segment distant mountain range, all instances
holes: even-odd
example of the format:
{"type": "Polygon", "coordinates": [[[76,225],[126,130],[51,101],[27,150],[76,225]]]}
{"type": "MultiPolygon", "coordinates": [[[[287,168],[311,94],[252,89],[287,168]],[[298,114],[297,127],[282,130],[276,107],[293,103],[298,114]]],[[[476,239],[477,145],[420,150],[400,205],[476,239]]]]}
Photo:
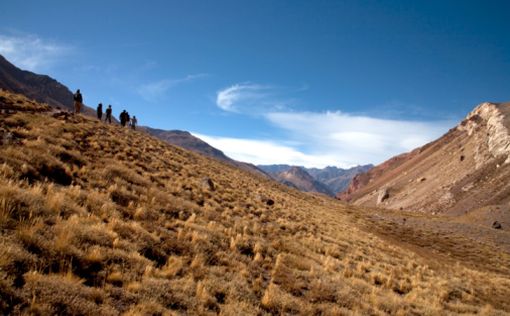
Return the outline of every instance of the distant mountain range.
{"type": "Polygon", "coordinates": [[[346,189],[350,183],[351,179],[359,173],[365,172],[371,169],[373,165],[356,166],[356,167],[345,169],[329,166],[323,169],[317,168],[308,168],[297,166],[279,164],[277,165],[258,165],[257,167],[270,175],[275,179],[282,183],[306,192],[316,192],[326,194],[332,196],[346,189]]]}

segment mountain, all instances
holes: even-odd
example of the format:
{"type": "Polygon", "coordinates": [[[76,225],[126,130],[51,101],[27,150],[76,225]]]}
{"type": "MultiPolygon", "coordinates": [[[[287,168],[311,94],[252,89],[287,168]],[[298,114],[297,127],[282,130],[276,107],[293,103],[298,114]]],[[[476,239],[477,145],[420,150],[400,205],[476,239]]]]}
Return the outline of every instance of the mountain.
{"type": "MultiPolygon", "coordinates": [[[[343,169],[335,167],[329,166],[325,168],[311,168],[299,167],[312,177],[314,181],[320,183],[321,188],[326,188],[328,192],[332,192],[333,195],[346,189],[348,186],[352,178],[357,174],[368,170],[374,166],[371,165],[366,165],[362,166],[358,166],[347,169],[343,169]]],[[[274,165],[259,165],[258,167],[279,181],[279,174],[289,171],[293,166],[282,164],[276,164],[274,165]]],[[[297,187],[290,182],[285,179],[285,184],[297,187]]],[[[316,189],[314,192],[318,192],[316,189]]]]}
{"type": "Polygon", "coordinates": [[[186,131],[176,130],[164,130],[152,128],[144,126],[144,129],[149,133],[165,141],[170,143],[205,155],[223,161],[230,162],[233,160],[228,157],[221,151],[209,145],[209,144],[194,136],[190,133],[186,131]]]}
{"type": "Polygon", "coordinates": [[[341,199],[349,201],[357,205],[372,206],[378,205],[387,208],[458,215],[462,215],[474,212],[480,215],[484,212],[489,218],[492,211],[495,215],[501,209],[507,209],[510,202],[510,129],[510,103],[481,103],[463,121],[440,138],[424,146],[407,153],[395,157],[354,178],[346,192],[339,195],[341,199]]]}
{"type": "Polygon", "coordinates": [[[305,192],[314,192],[321,193],[332,196],[335,194],[332,192],[324,185],[321,182],[317,181],[301,167],[294,166],[286,171],[281,172],[276,175],[276,179],[282,183],[298,189],[305,192]]]}
{"type": "Polygon", "coordinates": [[[56,110],[5,91],[0,91],[0,105],[12,109],[9,113],[0,112],[0,298],[0,312],[7,315],[271,315],[290,314],[313,315],[371,314],[376,315],[446,315],[454,314],[501,315],[509,313],[510,239],[507,233],[463,223],[452,224],[448,218],[379,210],[376,214],[370,209],[349,205],[318,195],[303,194],[269,179],[170,144],[146,133],[100,122],[93,118],[56,110]]]}
{"type": "MultiPolygon", "coordinates": [[[[46,75],[36,74],[32,72],[20,69],[11,63],[0,54],[0,89],[11,91],[15,93],[19,93],[39,102],[47,103],[51,106],[61,108],[70,111],[74,111],[73,94],[67,87],[56,80],[46,75]]],[[[95,115],[95,110],[85,105],[82,113],[89,115],[95,115]]]]}
{"type": "Polygon", "coordinates": [[[164,141],[177,146],[200,153],[204,155],[230,164],[242,169],[264,176],[268,176],[264,171],[251,164],[237,161],[230,158],[221,151],[209,145],[209,144],[194,136],[190,133],[186,131],[176,130],[164,130],[152,128],[145,126],[141,127],[150,134],[164,141]]]}
{"type": "Polygon", "coordinates": [[[358,166],[352,167],[348,169],[344,169],[331,166],[326,167],[321,169],[319,168],[312,168],[306,169],[309,174],[316,180],[322,183],[328,187],[332,192],[336,193],[341,192],[347,188],[352,178],[358,174],[367,171],[373,167],[373,165],[369,164],[368,165],[358,166]]]}

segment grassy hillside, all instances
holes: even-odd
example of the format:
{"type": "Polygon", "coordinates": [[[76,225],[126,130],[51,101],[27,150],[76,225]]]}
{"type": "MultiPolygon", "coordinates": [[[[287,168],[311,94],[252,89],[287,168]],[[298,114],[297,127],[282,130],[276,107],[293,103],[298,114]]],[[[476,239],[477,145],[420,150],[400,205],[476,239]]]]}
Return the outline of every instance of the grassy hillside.
{"type": "Polygon", "coordinates": [[[429,315],[460,313],[494,315],[510,312],[510,258],[508,253],[490,244],[477,243],[461,236],[434,233],[373,216],[375,211],[348,206],[328,198],[305,194],[231,166],[167,144],[144,133],[104,124],[87,117],[52,111],[16,95],[0,91],[0,106],[18,110],[14,113],[0,115],[0,309],[3,313],[124,315],[269,315],[273,314],[334,315],[366,314],[429,315]]]}

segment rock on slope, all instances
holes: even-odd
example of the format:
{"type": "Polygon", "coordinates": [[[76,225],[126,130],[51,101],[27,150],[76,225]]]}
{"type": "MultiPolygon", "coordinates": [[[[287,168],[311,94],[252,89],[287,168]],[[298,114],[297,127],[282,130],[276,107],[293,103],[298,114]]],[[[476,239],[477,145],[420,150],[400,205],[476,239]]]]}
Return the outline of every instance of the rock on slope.
{"type": "Polygon", "coordinates": [[[482,103],[473,110],[461,123],[439,139],[413,151],[393,158],[365,173],[357,176],[353,179],[348,190],[338,197],[358,205],[374,206],[378,204],[386,208],[445,213],[457,215],[488,206],[508,205],[510,201],[510,132],[510,103],[482,103]],[[382,201],[377,199],[382,190],[387,190],[388,196],[382,201]]]}
{"type": "Polygon", "coordinates": [[[267,179],[166,143],[145,133],[99,122],[81,115],[71,115],[35,105],[25,98],[0,91],[1,101],[17,108],[17,113],[0,114],[0,314],[73,315],[259,315],[426,314],[431,315],[464,313],[493,315],[510,311],[509,257],[492,246],[469,242],[451,235],[434,239],[434,254],[418,244],[430,244],[427,233],[405,228],[406,241],[411,234],[417,238],[413,247],[396,243],[397,236],[383,237],[398,231],[391,222],[377,230],[379,223],[366,219],[366,211],[333,200],[301,193],[267,179]]]}

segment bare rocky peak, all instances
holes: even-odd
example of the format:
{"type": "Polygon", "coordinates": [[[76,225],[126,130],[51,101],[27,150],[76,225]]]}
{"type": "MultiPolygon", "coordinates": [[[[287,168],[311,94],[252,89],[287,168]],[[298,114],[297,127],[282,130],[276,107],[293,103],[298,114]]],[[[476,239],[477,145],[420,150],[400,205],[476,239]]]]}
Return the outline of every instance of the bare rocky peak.
{"type": "Polygon", "coordinates": [[[467,132],[468,136],[475,137],[480,144],[480,148],[485,150],[479,150],[475,153],[476,167],[479,168],[490,160],[502,156],[506,156],[505,163],[510,163],[510,134],[509,130],[510,120],[510,103],[493,103],[485,102],[476,107],[456,129],[467,132]]]}

